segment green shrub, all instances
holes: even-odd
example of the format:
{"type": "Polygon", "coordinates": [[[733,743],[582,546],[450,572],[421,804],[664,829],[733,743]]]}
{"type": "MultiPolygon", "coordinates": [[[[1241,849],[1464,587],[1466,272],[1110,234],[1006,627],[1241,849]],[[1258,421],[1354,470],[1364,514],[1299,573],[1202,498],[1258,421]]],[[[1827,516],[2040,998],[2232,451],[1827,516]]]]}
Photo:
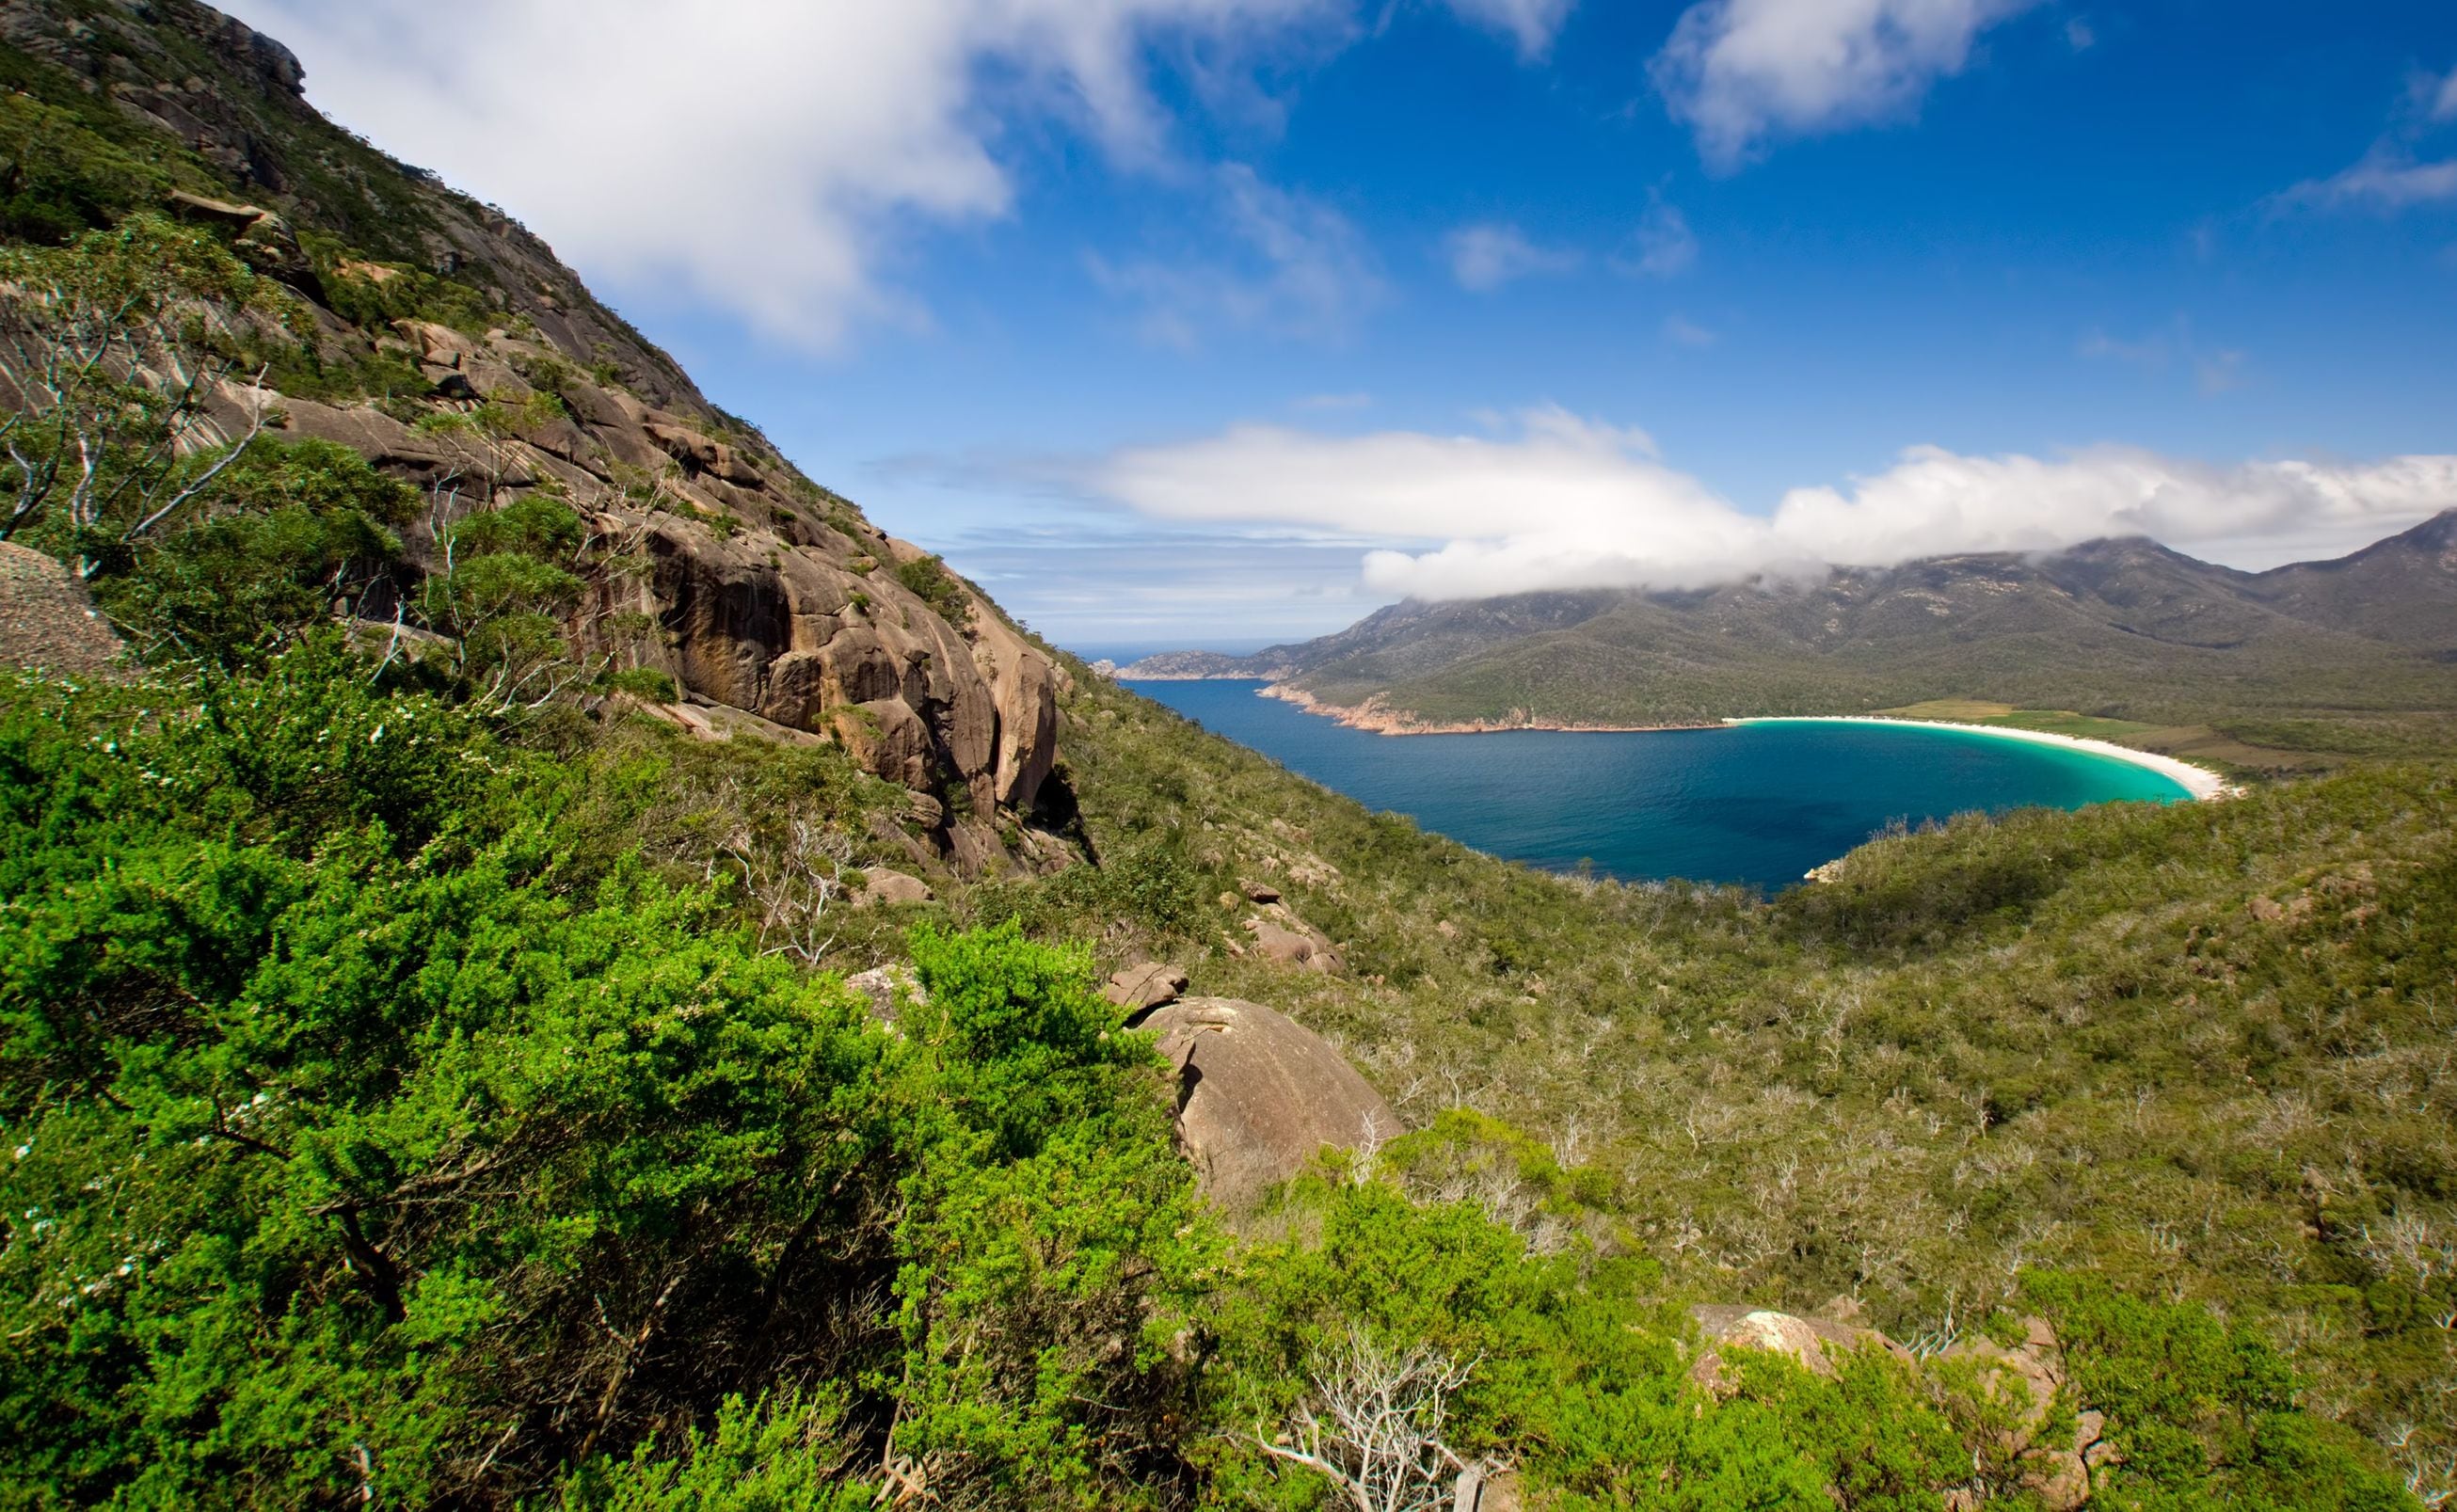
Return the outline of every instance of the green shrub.
{"type": "Polygon", "coordinates": [[[971,595],[939,557],[932,555],[897,563],[894,571],[898,582],[949,622],[960,626],[971,610],[971,595]]]}
{"type": "Polygon", "coordinates": [[[358,452],[324,442],[283,443],[259,438],[175,527],[135,543],[90,580],[98,603],[139,645],[166,655],[228,667],[255,661],[357,597],[386,573],[402,549],[393,530],[413,517],[418,502],[413,489],[374,470],[358,452]]]}
{"type": "Polygon", "coordinates": [[[673,703],[679,700],[680,691],[672,676],[662,670],[650,668],[635,668],[613,673],[608,676],[609,686],[619,692],[654,703],[673,703]]]}

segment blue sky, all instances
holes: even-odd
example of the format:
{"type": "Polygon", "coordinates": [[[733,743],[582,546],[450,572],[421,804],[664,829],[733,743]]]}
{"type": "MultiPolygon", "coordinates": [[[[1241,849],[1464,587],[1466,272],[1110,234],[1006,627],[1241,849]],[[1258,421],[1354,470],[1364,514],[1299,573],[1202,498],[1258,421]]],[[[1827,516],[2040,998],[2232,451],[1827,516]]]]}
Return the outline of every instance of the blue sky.
{"type": "Polygon", "coordinates": [[[1679,584],[1954,549],[2040,548],[2131,529],[2246,567],[2347,549],[2457,502],[2457,6],[2269,0],[737,0],[686,35],[650,0],[250,0],[232,9],[298,48],[326,112],[525,219],[733,409],[895,532],[940,550],[1028,622],[1068,645],[1242,644],[1334,629],[1390,599],[1610,583],[1679,584]]]}

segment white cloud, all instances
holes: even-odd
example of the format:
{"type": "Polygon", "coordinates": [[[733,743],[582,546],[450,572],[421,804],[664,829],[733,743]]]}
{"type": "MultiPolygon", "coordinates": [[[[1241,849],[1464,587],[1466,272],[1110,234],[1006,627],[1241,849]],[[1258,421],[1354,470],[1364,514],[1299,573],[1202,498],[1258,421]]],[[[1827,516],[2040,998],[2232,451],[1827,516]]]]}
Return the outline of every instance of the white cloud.
{"type": "Polygon", "coordinates": [[[1707,163],[1726,171],[1763,154],[1770,138],[1837,130],[1906,114],[1915,107],[1934,79],[1961,72],[1979,32],[2033,5],[2034,0],[1703,0],[1683,13],[1650,72],[1675,117],[1691,125],[1707,163]]]}
{"type": "Polygon", "coordinates": [[[2390,128],[2354,165],[2327,177],[2306,180],[2269,197],[2270,209],[2370,210],[2388,215],[2419,205],[2457,199],[2457,159],[2424,160],[2414,149],[2436,124],[2457,119],[2457,69],[2445,77],[2421,74],[2411,79],[2405,93],[2393,110],[2390,128]]]}
{"type": "Polygon", "coordinates": [[[1953,550],[2047,550],[2106,536],[2143,535],[2208,560],[2252,569],[2354,549],[2457,505],[2457,456],[2405,456],[2360,466],[2284,460],[2219,466],[2171,459],[2139,448],[2102,446],[2050,461],[2020,455],[1969,458],[1931,445],[1908,448],[1888,472],[1852,482],[1848,494],[1827,487],[1787,492],[1770,526],[1779,536],[1826,561],[1876,565],[1953,550]]]}
{"type": "Polygon", "coordinates": [[[1269,425],[1244,425],[1205,441],[1123,451],[1088,469],[1093,491],[1156,518],[1219,523],[1254,521],[1387,541],[1363,558],[1365,586],[1390,597],[1463,598],[1559,588],[1708,586],[1759,573],[1793,574],[1831,564],[1876,566],[1961,551],[2044,551],[2108,535],[2145,534],[2204,558],[2253,568],[2349,550],[2457,505],[2457,456],[2409,456],[2357,466],[2292,461],[2215,466],[2112,445],[2048,460],[2020,455],[1972,458],[1929,445],[1907,449],[1888,471],[1837,487],[1790,490],[1770,516],[1748,513],[1662,460],[1646,435],[1546,408],[1526,413],[1499,434],[1450,436],[1400,431],[1337,438],[1269,425]]]}
{"type": "Polygon", "coordinates": [[[1455,279],[1464,288],[1481,293],[1528,276],[1567,272],[1576,267],[1580,259],[1575,252],[1538,247],[1514,223],[1481,222],[1459,227],[1444,238],[1443,248],[1455,279]]]}
{"type": "Polygon", "coordinates": [[[2384,142],[2363,159],[2337,175],[2299,184],[2276,197],[2278,205],[2335,209],[2372,209],[2390,213],[2425,203],[2457,198],[2457,159],[2419,162],[2395,146],[2384,142]]]}
{"type": "Polygon", "coordinates": [[[2085,52],[2095,45],[2096,40],[2096,32],[2084,17],[2074,17],[2067,22],[2064,32],[2069,48],[2075,52],[2085,52]]]}
{"type": "Polygon", "coordinates": [[[1148,341],[1184,347],[1198,345],[1207,331],[1218,328],[1328,341],[1345,339],[1360,317],[1386,300],[1388,291],[1372,250],[1352,223],[1329,204],[1270,185],[1245,164],[1228,164],[1216,171],[1217,219],[1227,237],[1210,240],[1214,248],[1236,257],[1147,258],[1115,265],[1097,256],[1089,259],[1095,278],[1110,290],[1139,305],[1138,327],[1148,341]]]}
{"type": "Polygon", "coordinates": [[[1156,39],[1187,35],[1233,52],[1304,26],[1344,22],[1340,0],[739,0],[680,11],[668,0],[225,0],[233,10],[301,52],[315,99],[386,148],[516,212],[585,270],[635,287],[666,284],[790,340],[827,344],[857,321],[911,308],[881,269],[910,219],[959,221],[1005,215],[1016,191],[997,153],[1001,123],[1056,118],[1093,135],[1123,163],[1158,164],[1170,155],[1168,118],[1146,87],[1144,48],[1156,39]]]}
{"type": "Polygon", "coordinates": [[[1447,0],[1450,9],[1462,19],[1502,33],[1514,40],[1523,60],[1533,61],[1545,56],[1577,0],[1447,0]]]}
{"type": "Polygon", "coordinates": [[[1668,278],[1683,273],[1695,264],[1699,244],[1683,214],[1677,207],[1655,200],[1614,261],[1614,266],[1623,273],[1642,277],[1668,278]]]}

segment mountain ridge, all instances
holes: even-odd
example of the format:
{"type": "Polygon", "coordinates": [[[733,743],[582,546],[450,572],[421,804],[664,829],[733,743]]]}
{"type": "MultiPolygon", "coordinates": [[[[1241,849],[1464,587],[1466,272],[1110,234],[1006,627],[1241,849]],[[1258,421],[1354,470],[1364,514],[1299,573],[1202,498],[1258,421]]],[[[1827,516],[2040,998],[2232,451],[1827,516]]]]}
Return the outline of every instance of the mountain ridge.
{"type": "Polygon", "coordinates": [[[1166,652],[1120,670],[1123,677],[1261,677],[1336,713],[1372,709],[1370,723],[1385,729],[1685,724],[1750,715],[1872,712],[1947,698],[1983,698],[2169,724],[2269,718],[2401,718],[2456,707],[2457,511],[2449,511],[2343,558],[2249,572],[2202,562],[2143,537],[2103,538],[2053,553],[1952,553],[1880,569],[1835,569],[1812,584],[1748,581],[1681,592],[1609,590],[1387,606],[1337,633],[1241,657],[1166,652]]]}

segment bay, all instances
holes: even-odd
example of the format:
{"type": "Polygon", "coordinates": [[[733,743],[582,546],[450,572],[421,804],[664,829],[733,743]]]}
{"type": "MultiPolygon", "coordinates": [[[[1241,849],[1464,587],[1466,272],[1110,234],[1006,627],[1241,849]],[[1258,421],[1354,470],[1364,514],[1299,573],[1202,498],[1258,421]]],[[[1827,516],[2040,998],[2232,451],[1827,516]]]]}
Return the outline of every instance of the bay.
{"type": "Polygon", "coordinates": [[[1350,728],[1258,694],[1258,681],[1131,681],[1126,686],[1327,787],[1487,853],[1557,871],[1590,863],[1598,873],[1625,880],[1683,879],[1781,889],[1897,822],[1915,825],[1965,812],[2124,801],[2175,802],[2190,797],[2173,778],[2119,759],[1973,732],[1783,720],[1700,730],[1650,732],[1522,732],[1391,736],[1350,728]]]}

